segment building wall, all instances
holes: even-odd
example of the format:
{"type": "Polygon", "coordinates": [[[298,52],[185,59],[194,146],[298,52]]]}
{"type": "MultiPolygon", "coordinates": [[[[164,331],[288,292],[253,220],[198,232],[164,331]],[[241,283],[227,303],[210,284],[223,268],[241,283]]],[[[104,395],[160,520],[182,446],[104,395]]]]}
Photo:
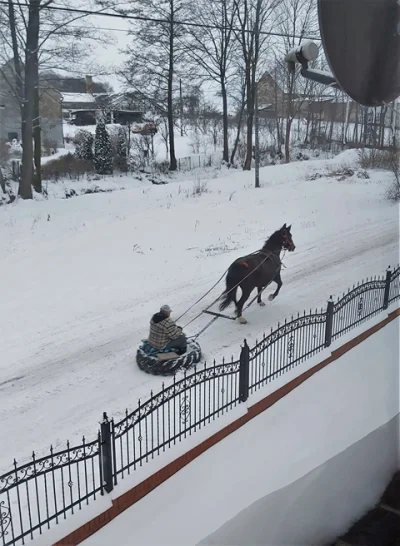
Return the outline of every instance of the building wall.
{"type": "Polygon", "coordinates": [[[0,75],[0,140],[9,140],[10,136],[10,133],[16,133],[19,139],[21,135],[21,126],[20,109],[19,104],[10,87],[9,82],[12,84],[13,79],[13,75],[10,69],[6,66],[3,66],[0,75]]]}
{"type": "Polygon", "coordinates": [[[199,543],[198,546],[241,546],[266,544],[277,546],[295,545],[300,546],[308,546],[312,544],[328,544],[346,531],[356,518],[361,516],[377,502],[389,481],[399,466],[397,438],[400,424],[399,414],[393,419],[293,483],[256,501],[199,543]]]}
{"type": "MultiPolygon", "coordinates": [[[[0,140],[10,140],[12,136],[21,139],[21,117],[19,103],[12,91],[13,73],[7,66],[3,66],[0,75],[0,140]]],[[[40,102],[39,106],[42,119],[42,140],[48,139],[56,143],[57,147],[64,147],[63,130],[61,118],[61,104],[58,91],[50,89],[42,89],[40,95],[40,102]]]]}

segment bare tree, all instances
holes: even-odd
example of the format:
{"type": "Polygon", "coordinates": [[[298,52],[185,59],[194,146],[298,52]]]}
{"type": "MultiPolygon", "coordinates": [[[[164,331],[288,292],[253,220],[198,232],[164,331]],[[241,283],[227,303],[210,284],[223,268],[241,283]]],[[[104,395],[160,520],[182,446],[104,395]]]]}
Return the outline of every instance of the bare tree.
{"type": "MultiPolygon", "coordinates": [[[[282,64],[283,55],[296,45],[300,44],[304,36],[315,34],[318,28],[318,22],[316,12],[316,4],[314,0],[283,0],[280,6],[281,14],[280,31],[284,35],[283,40],[284,49],[277,58],[277,63],[282,64]]],[[[301,77],[299,71],[291,72],[286,69],[285,104],[286,115],[285,140],[285,161],[290,162],[290,141],[292,124],[294,119],[301,109],[303,101],[311,91],[312,86],[312,82],[301,77]]]]}
{"type": "MultiPolygon", "coordinates": [[[[32,198],[32,184],[37,192],[41,192],[41,135],[40,112],[40,89],[39,68],[45,67],[45,63],[57,57],[57,67],[76,64],[77,51],[83,50],[83,42],[80,49],[76,47],[76,40],[88,39],[90,30],[89,22],[84,30],[69,26],[78,19],[82,19],[86,15],[72,16],[66,12],[47,10],[54,0],[28,0],[26,4],[17,4],[9,0],[7,8],[0,7],[0,39],[0,60],[4,62],[12,60],[7,66],[12,69],[10,74],[1,69],[3,78],[7,83],[10,91],[19,105],[21,122],[22,158],[22,168],[19,195],[25,199],[32,198]]],[[[91,39],[97,39],[96,33],[91,32],[91,39]]],[[[84,51],[87,55],[87,46],[84,51]]]]}
{"type": "Polygon", "coordinates": [[[174,126],[175,115],[174,108],[174,95],[177,90],[176,77],[182,67],[183,50],[181,45],[184,31],[183,26],[175,24],[176,19],[184,17],[184,0],[132,0],[129,9],[114,8],[116,11],[166,21],[166,22],[139,21],[132,25],[130,34],[133,38],[132,43],[125,52],[128,56],[128,60],[120,74],[124,79],[129,87],[136,89],[158,113],[166,116],[168,124],[169,154],[169,169],[174,172],[177,168],[177,163],[175,149],[174,126]]]}
{"type": "Polygon", "coordinates": [[[233,165],[239,143],[243,122],[246,103],[246,80],[245,71],[240,64],[237,67],[235,83],[230,93],[231,99],[236,111],[236,134],[230,158],[230,163],[233,165]]]}
{"type": "Polygon", "coordinates": [[[222,104],[223,138],[223,159],[227,164],[229,160],[228,127],[228,97],[227,86],[231,74],[232,54],[235,50],[236,43],[233,29],[236,21],[237,9],[237,2],[233,0],[199,0],[190,2],[190,16],[204,27],[189,27],[186,39],[186,49],[188,58],[192,60],[206,76],[217,83],[220,89],[222,104]]]}
{"type": "Polygon", "coordinates": [[[269,39],[268,33],[276,22],[275,12],[281,0],[234,0],[237,8],[238,25],[239,29],[236,33],[237,38],[240,44],[244,63],[246,87],[247,123],[247,149],[246,158],[243,166],[244,170],[250,170],[251,168],[253,149],[253,130],[256,84],[261,61],[266,49],[267,43],[269,39]]]}
{"type": "Polygon", "coordinates": [[[400,149],[399,142],[396,137],[400,135],[393,134],[393,137],[389,152],[389,170],[393,176],[391,184],[388,190],[388,198],[396,202],[400,201],[400,149]]]}

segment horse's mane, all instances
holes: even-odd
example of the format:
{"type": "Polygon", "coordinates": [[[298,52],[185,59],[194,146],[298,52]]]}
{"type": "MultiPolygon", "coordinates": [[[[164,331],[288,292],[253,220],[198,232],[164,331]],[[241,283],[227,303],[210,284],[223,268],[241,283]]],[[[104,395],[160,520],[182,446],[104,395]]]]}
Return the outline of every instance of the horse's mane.
{"type": "Polygon", "coordinates": [[[282,243],[282,235],[281,230],[276,230],[265,242],[263,248],[279,247],[282,243]]]}

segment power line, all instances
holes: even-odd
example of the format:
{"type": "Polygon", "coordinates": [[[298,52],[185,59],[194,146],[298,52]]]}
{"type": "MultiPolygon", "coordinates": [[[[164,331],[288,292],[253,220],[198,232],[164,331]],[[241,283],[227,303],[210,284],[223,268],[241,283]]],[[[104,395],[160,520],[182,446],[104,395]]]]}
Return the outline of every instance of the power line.
{"type": "MultiPolygon", "coordinates": [[[[48,5],[38,8],[41,10],[45,9],[47,10],[71,13],[109,17],[120,19],[150,22],[161,24],[170,24],[171,21],[167,19],[146,17],[147,16],[138,16],[106,12],[98,12],[91,10],[87,10],[76,8],[68,8],[60,6],[48,5]]],[[[174,20],[174,24],[183,26],[187,26],[197,28],[202,28],[212,30],[220,30],[224,31],[228,30],[238,32],[242,32],[242,29],[233,27],[232,25],[227,26],[221,25],[213,25],[184,21],[174,20]]],[[[295,35],[290,35],[286,33],[259,31],[259,34],[278,37],[290,37],[295,38],[316,40],[321,41],[319,37],[312,36],[314,37],[295,35]]],[[[28,8],[28,5],[20,2],[11,2],[11,5],[18,7],[28,8]]],[[[0,5],[8,6],[10,3],[3,0],[0,0],[0,5]]],[[[244,32],[251,34],[254,31],[245,28],[244,32]]]]}

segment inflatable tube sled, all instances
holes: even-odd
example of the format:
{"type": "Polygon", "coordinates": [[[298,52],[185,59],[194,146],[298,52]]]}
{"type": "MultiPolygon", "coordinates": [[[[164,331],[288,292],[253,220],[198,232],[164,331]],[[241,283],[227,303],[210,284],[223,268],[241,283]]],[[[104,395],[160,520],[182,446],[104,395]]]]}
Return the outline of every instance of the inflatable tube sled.
{"type": "Polygon", "coordinates": [[[171,375],[182,369],[188,369],[200,361],[202,355],[200,346],[197,341],[188,341],[187,350],[184,354],[179,355],[171,349],[158,351],[148,345],[147,340],[143,340],[143,344],[137,349],[136,360],[139,367],[144,372],[155,375],[171,375]]]}

